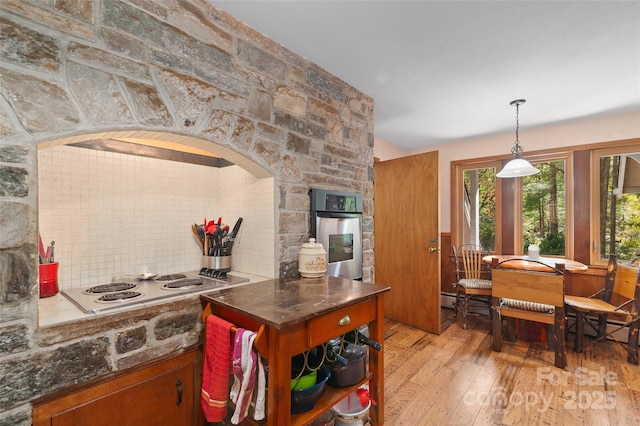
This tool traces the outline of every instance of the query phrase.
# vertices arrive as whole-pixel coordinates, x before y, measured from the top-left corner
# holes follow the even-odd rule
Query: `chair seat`
[[[519,300],[506,298],[501,298],[501,306],[505,306],[526,311],[554,313],[556,308],[552,305],[548,305],[540,303]]]
[[[600,299],[591,298],[576,296],[565,296],[565,304],[577,311],[593,313],[597,315],[602,314],[612,315],[626,321],[631,321],[632,316],[630,312],[623,309],[616,309],[615,306]]]
[[[478,279],[461,279],[456,285],[468,289],[481,289],[490,290],[492,287],[492,283],[490,280]]]

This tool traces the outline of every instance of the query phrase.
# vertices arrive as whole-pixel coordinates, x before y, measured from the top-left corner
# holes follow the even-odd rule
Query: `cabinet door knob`
[[[176,405],[179,406],[181,405],[182,401],[182,396],[183,392],[182,387],[182,383],[180,379],[178,379],[177,383],[176,381],[177,396]]]
[[[345,315],[338,321],[338,325],[340,326],[344,326],[350,324],[351,320],[349,315]]]

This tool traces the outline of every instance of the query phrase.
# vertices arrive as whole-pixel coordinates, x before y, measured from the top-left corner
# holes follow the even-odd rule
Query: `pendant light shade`
[[[504,167],[496,176],[502,178],[507,178],[527,176],[537,174],[540,170],[531,165],[527,160],[520,158],[515,158],[508,162]]]
[[[501,171],[496,174],[497,177],[502,178],[509,178],[527,176],[537,174],[540,170],[531,165],[527,160],[521,158],[521,154],[524,150],[519,143],[519,106],[527,101],[523,99],[511,101],[510,105],[516,105],[516,138],[515,145],[511,151],[514,155],[514,159],[508,162]]]

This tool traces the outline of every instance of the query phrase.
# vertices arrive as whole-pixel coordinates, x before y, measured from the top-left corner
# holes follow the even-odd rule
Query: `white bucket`
[[[367,401],[367,405],[363,408],[356,392],[353,392],[348,396],[333,407],[336,415],[335,420],[335,426],[363,426],[368,420],[368,412],[371,405],[371,401]]]

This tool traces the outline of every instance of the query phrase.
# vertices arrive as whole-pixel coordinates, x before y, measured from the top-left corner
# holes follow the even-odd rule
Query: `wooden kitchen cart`
[[[204,307],[209,306],[212,313],[239,327],[259,332],[254,345],[268,364],[266,424],[275,426],[308,424],[363,384],[368,382],[371,397],[378,403],[372,406],[369,413],[374,425],[382,425],[384,421],[383,359],[384,348],[380,351],[370,350],[368,373],[361,383],[347,388],[335,388],[327,386],[323,395],[311,411],[292,415],[290,386],[291,374],[291,357],[313,348],[364,324],[369,324],[370,339],[383,343],[384,323],[383,296],[391,288],[384,286],[364,283],[336,277],[325,276],[321,278],[299,279],[276,279],[208,293],[200,296]]]

